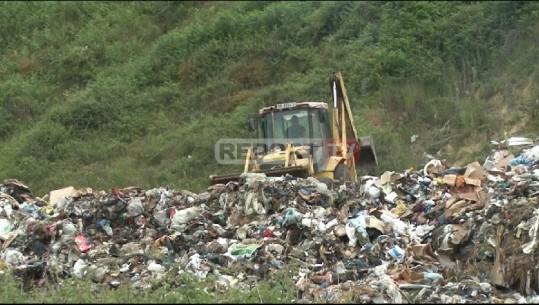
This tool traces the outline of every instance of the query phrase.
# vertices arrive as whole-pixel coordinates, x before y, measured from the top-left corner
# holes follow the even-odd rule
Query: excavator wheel
[[[351,180],[350,173],[348,167],[344,164],[341,163],[336,166],[334,172],[334,176],[335,180],[339,181],[339,184],[342,184],[346,182]]]

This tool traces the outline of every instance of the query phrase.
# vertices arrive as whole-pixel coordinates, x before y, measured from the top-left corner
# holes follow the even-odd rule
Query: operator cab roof
[[[323,102],[303,102],[299,103],[294,102],[290,103],[276,104],[274,105],[265,107],[261,109],[260,109],[259,113],[260,115],[271,112],[288,110],[295,109],[328,109],[328,104]]]

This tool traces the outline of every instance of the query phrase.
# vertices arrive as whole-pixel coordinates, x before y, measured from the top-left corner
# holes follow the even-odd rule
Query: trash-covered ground
[[[35,197],[28,186],[16,180],[6,180],[0,186],[0,270],[20,278],[26,291],[71,278],[89,278],[95,283],[114,288],[127,285],[144,290],[165,278],[173,284],[173,279],[183,274],[204,278],[211,274],[219,277],[207,291],[220,292],[232,287],[250,290],[257,282],[269,279],[275,271],[293,264],[301,266],[291,277],[296,284],[298,302],[424,303],[539,303],[539,266],[536,255],[539,242],[539,146],[527,138],[511,138],[499,143],[493,142],[495,148],[482,164],[473,162],[462,168],[452,167],[434,158],[422,168],[362,177],[360,182],[328,190],[326,185],[312,178],[268,177],[262,174],[245,174],[241,182],[210,186],[206,192],[198,193],[161,187],[147,190],[134,187],[104,191],[69,187],[52,191],[44,198]]]

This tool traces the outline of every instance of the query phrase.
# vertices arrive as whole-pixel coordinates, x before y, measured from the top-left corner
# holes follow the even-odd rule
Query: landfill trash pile
[[[380,176],[363,176],[359,183],[339,186],[332,190],[314,178],[270,177],[255,173],[244,174],[241,181],[212,186],[200,194],[161,187],[147,190],[134,187],[96,192],[90,188],[76,189],[72,187],[52,191],[44,198],[35,197],[27,186],[17,180],[6,180],[0,186],[0,270],[22,278],[25,290],[44,286],[51,277],[59,281],[70,277],[85,278],[115,288],[125,285],[142,289],[152,289],[156,280],[187,274],[202,278],[212,274],[219,276],[210,291],[219,292],[234,286],[249,289],[259,281],[271,279],[272,273],[293,264],[301,266],[291,277],[296,284],[298,303],[321,302],[400,303],[539,303],[539,265],[535,256],[539,243],[539,146],[525,138],[511,138],[501,143],[493,142],[496,147],[483,164],[473,162],[464,167],[449,167],[442,160],[432,159],[419,170],[409,169],[402,172],[387,171]]]

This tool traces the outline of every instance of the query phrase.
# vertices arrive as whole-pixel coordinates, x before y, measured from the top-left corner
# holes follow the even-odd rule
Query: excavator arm
[[[357,173],[356,169],[359,167],[367,169],[372,170],[378,166],[377,158],[372,137],[368,136],[359,137],[356,130],[344,80],[341,72],[334,72],[330,78],[330,84],[332,92],[333,102],[333,118],[332,129],[335,140],[341,148],[342,156],[347,158],[345,162],[350,172],[352,181],[357,181]]]

